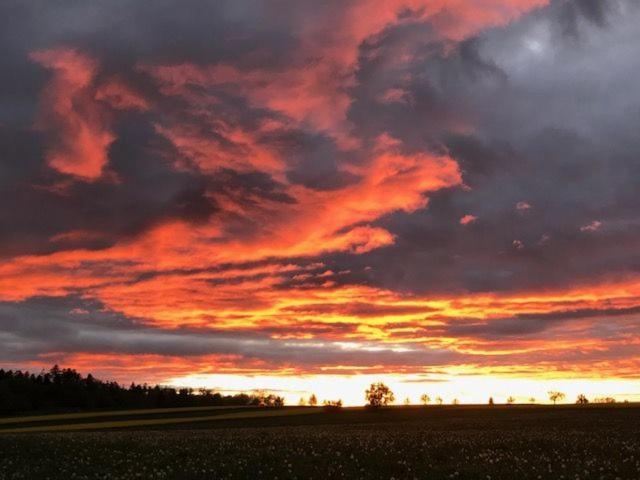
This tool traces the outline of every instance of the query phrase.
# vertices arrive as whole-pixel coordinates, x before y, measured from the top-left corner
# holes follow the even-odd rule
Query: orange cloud
[[[43,94],[43,104],[38,126],[49,136],[49,149],[47,156],[48,165],[62,173],[74,176],[86,181],[91,181],[99,178],[108,162],[108,148],[115,139],[115,135],[111,132],[109,115],[94,98],[94,83],[98,68],[98,62],[72,49],[56,48],[34,52],[30,55],[33,60],[53,72],[53,76]]]
[[[328,8],[323,14],[327,17],[303,16],[297,19],[300,47],[290,56],[294,67],[285,67],[279,70],[270,68],[241,68],[225,63],[201,67],[185,63],[173,65],[159,65],[141,64],[139,68],[163,82],[163,91],[168,94],[180,93],[186,84],[195,84],[224,87],[234,93],[243,95],[255,106],[280,112],[301,123],[306,123],[333,136],[341,147],[348,148],[358,146],[358,141],[349,134],[350,126],[347,120],[347,110],[352,101],[347,90],[355,84],[355,73],[359,51],[362,42],[383,30],[386,26],[399,22],[399,14],[410,10],[416,13],[416,18],[431,22],[443,39],[460,40],[488,27],[503,25],[532,9],[547,4],[549,0],[489,0],[479,3],[473,0],[440,0],[436,1],[414,0],[358,0],[349,4],[340,4],[338,11]],[[390,92],[385,101],[398,99],[398,92]]]
[[[120,79],[116,77],[112,77],[103,84],[98,87],[95,94],[95,99],[104,102],[113,108],[119,110],[126,110],[131,109],[145,111],[150,108],[149,102],[142,96]]]
[[[477,217],[473,215],[467,214],[462,217],[459,222],[462,225],[467,225],[476,221],[477,219]]]

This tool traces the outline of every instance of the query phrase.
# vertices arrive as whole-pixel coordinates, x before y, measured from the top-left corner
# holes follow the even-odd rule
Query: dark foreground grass
[[[118,416],[108,417],[86,418],[81,420],[75,419],[51,421],[43,420],[35,422],[21,423],[5,425],[0,425],[0,434],[60,432],[135,429],[164,428],[171,426],[187,426],[191,428],[199,423],[209,424],[225,420],[245,422],[250,419],[308,415],[317,415],[320,411],[310,408],[251,408],[249,409],[223,410],[200,412],[174,412],[164,415],[159,414],[117,417]]]
[[[124,479],[309,478],[543,479],[640,479],[640,407],[562,408],[519,407],[511,408],[436,408],[413,408],[374,412],[347,410],[340,413],[222,421],[187,429],[155,429],[70,433],[0,434],[0,479],[101,479],[120,478]]]

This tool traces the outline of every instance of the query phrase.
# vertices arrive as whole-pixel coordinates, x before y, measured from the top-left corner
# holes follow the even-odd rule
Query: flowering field
[[[586,408],[462,408],[400,408],[382,412],[346,410],[341,413],[277,417],[268,422],[266,418],[237,420],[185,429],[183,424],[170,429],[20,434],[0,434],[0,479],[114,479],[305,478],[467,479],[640,479],[640,407]]]

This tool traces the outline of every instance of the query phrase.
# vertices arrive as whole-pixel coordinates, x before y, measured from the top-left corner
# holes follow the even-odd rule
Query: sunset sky
[[[640,401],[640,4],[635,0],[139,0],[89,1],[4,0],[0,10],[0,367],[38,371],[55,363],[106,379],[207,387],[228,391],[267,389],[282,393],[291,404],[314,391],[318,397],[362,404],[366,384],[379,380],[389,383],[398,398],[418,401],[421,393],[468,402],[486,402],[487,397],[547,400],[547,390],[563,390],[571,403],[579,393]]]

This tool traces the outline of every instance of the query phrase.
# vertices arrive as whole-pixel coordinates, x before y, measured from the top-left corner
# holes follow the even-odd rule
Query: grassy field
[[[398,407],[375,412],[348,408],[334,414],[311,408],[259,409],[164,411],[102,412],[96,416],[58,416],[54,419],[24,417],[15,422],[0,422],[0,479],[135,479],[283,478],[508,479],[640,479],[640,405],[578,407],[516,406]]]
[[[139,409],[108,411],[95,411],[59,414],[37,415],[21,415],[17,416],[0,418],[0,428],[9,424],[18,424],[42,422],[66,422],[76,420],[82,420],[109,417],[117,417],[132,416],[136,417],[142,415],[146,416],[157,415],[179,414],[197,412],[205,412],[223,410],[241,409],[251,407],[225,406],[206,406],[204,407],[180,407],[168,408],[146,409]]]

